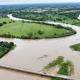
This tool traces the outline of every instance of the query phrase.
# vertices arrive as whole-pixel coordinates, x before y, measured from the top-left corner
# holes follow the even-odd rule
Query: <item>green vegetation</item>
[[[55,66],[59,66],[60,69],[59,70],[57,73],[58,74],[67,75],[71,76],[70,75],[74,73],[74,66],[71,61],[66,61],[65,62],[64,57],[60,56],[58,58],[54,60],[45,67],[44,69],[50,69],[50,68]],[[60,78],[52,78],[52,80],[63,80]]]
[[[0,27],[4,26],[6,24],[14,22],[12,21],[7,18],[0,18]]]
[[[13,42],[7,43],[9,42],[2,42],[4,41],[0,42],[0,58],[1,58],[6,54],[12,49],[13,49],[15,45],[14,44]]]
[[[70,9],[72,8],[68,9],[64,9],[66,8],[62,9],[56,10],[51,9],[45,10],[47,11],[37,12],[39,10],[35,11],[22,11],[14,13],[13,12],[13,16],[25,19],[33,20],[40,21],[45,21],[49,20],[50,21],[54,21],[66,23],[76,25],[80,25],[80,20],[77,19],[80,13],[80,10],[76,8],[72,9],[74,8]]]
[[[6,19],[2,18],[1,17],[0,21],[3,21],[0,23],[4,23],[0,28],[0,36],[2,37],[15,38],[30,39],[35,39],[50,38],[56,38],[63,37],[75,34],[76,33],[73,29],[69,28],[65,28],[61,26],[58,25],[58,26],[46,24],[47,23],[36,23],[24,22],[23,24],[23,21],[19,21],[13,22],[15,21],[10,21],[8,18],[6,23]]]
[[[80,43],[76,44],[75,44],[71,46],[70,46],[73,50],[78,51],[80,51]]]
[[[71,61],[67,61],[63,63],[62,63],[60,67],[60,71],[59,69],[58,74],[69,75],[70,75],[74,72],[74,68],[72,62]]]
[[[64,61],[64,57],[60,56],[54,60],[45,67],[45,69],[48,69],[53,67],[57,65],[61,65]]]
[[[15,6],[14,7],[16,8],[11,7],[13,6],[6,7],[3,9],[4,8],[0,8],[0,15],[1,19],[3,17],[8,17],[5,15],[9,14],[13,14],[13,16],[20,18],[31,20],[42,21],[47,21],[45,20],[49,21],[47,20],[51,21],[55,21],[67,23],[71,24],[80,25],[80,20],[77,19],[80,13],[80,9],[79,4],[75,4],[75,7],[74,4],[68,4],[65,6],[64,7],[65,4],[54,4],[50,5],[52,4],[48,5],[48,4],[42,6],[39,4],[40,5],[35,5],[35,7],[31,5],[29,6],[26,5],[25,7],[19,5],[19,7]]]

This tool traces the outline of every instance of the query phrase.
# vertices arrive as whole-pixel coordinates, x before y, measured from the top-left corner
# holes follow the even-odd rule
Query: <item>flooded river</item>
[[[2,58],[0,60],[0,64],[4,65],[8,65],[14,68],[20,68],[26,71],[26,70],[38,72],[43,72],[42,70],[44,67],[45,66],[50,62],[59,56],[64,56],[65,60],[69,60],[73,62],[75,69],[75,73],[71,76],[77,80],[80,78],[80,52],[74,51],[73,51],[68,47],[73,44],[80,43],[80,27],[78,26],[71,25],[67,24],[59,23],[55,23],[57,24],[58,24],[62,25],[66,27],[67,26],[71,27],[78,32],[77,33],[77,34],[67,37],[62,38],[50,39],[33,40],[29,40],[15,39],[10,39],[0,38],[0,41],[9,41],[9,42],[11,41],[15,43],[16,44],[16,48],[10,52]],[[19,80],[17,79],[22,80],[46,80],[46,78],[43,78],[34,76],[27,74],[23,74],[19,73],[6,70],[2,69],[0,69],[0,78],[3,80]],[[55,22],[47,22],[49,23],[53,23]]]

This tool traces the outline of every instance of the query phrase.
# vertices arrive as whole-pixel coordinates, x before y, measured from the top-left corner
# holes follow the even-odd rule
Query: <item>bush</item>
[[[3,22],[3,24],[7,24],[7,22]]]
[[[0,23],[0,26],[3,26],[3,23]]]
[[[38,30],[38,34],[42,35],[43,33],[43,31],[42,30]]]

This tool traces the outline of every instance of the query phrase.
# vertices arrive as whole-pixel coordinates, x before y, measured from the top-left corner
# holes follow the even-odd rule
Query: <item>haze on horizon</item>
[[[73,2],[71,3],[80,2],[80,0],[54,0],[56,1],[52,0],[0,0],[0,5],[3,4],[27,4],[40,3],[68,3],[71,2],[69,3]]]

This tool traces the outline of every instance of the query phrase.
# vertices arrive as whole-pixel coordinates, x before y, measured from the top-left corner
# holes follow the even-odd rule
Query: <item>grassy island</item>
[[[0,44],[0,58],[1,58],[11,50],[15,47],[13,46],[15,46],[13,42],[8,42],[10,43],[1,41]]]
[[[47,70],[51,68],[52,67],[58,66],[59,68],[59,72],[58,70],[57,74],[68,75],[69,76],[74,73],[74,66],[72,62],[70,61],[66,61],[65,62],[64,57],[60,56],[54,60],[45,67],[44,69],[48,69]],[[52,80],[63,80],[60,78],[52,78]]]
[[[76,51],[80,51],[80,43],[72,45],[71,44],[70,48]]]
[[[10,21],[10,19],[6,18],[8,19],[4,18],[1,18],[0,21],[1,21],[0,32],[0,37],[16,38],[29,39],[35,39],[50,38],[56,38],[63,37],[75,34],[76,33],[73,29],[66,27],[68,28],[65,28],[59,25],[55,26],[57,25],[52,25],[41,23],[33,23],[21,21]]]

